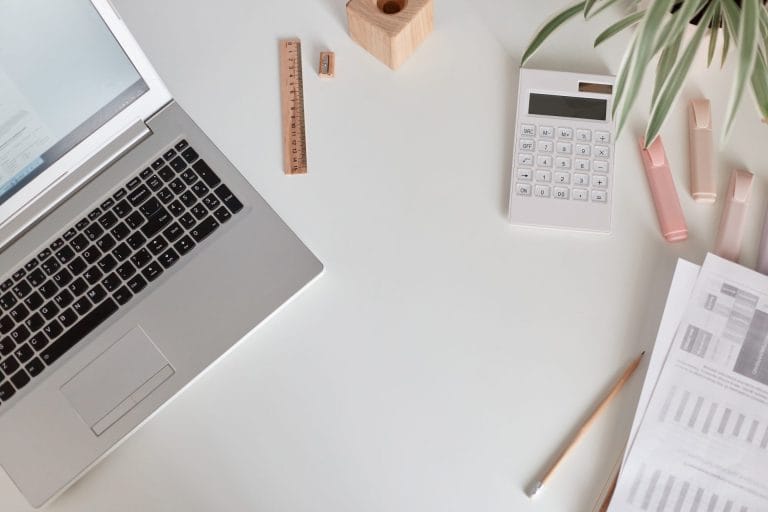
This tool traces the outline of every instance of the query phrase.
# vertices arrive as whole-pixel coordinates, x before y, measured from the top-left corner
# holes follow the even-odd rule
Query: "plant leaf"
[[[718,5],[711,24],[710,29],[709,38],[710,36],[709,45],[707,59],[707,67],[709,68],[713,60],[717,42],[718,38],[719,29],[721,24],[721,16],[720,9],[719,5]]]
[[[672,14],[672,18],[665,26],[662,32],[664,36],[659,38],[654,49],[654,55],[660,51],[669,41],[674,39],[681,35],[691,19],[704,7],[709,3],[709,0],[688,0],[684,2],[679,10]]]
[[[662,87],[665,81],[672,69],[678,57],[680,47],[682,40],[683,34],[681,33],[665,47],[662,51],[657,67],[655,83],[652,98],[651,105],[655,104]]]
[[[738,48],[739,58],[737,66],[736,77],[727,110],[725,128],[723,132],[723,138],[727,137],[738,109],[747,82],[753,72],[759,44],[758,40],[760,13],[760,0],[742,0],[741,20],[739,26]]]
[[[725,17],[722,17],[721,20],[722,20],[723,42],[721,60],[721,68],[723,68],[727,57],[730,45],[730,32],[728,28],[728,23]]]
[[[714,13],[715,8],[720,0],[716,0],[711,3],[705,12],[685,50],[664,83],[657,99],[653,106],[645,135],[645,143],[646,147],[652,143],[658,135],[663,124],[682,86],[694,60],[698,49]]]
[[[636,44],[634,53],[630,63],[630,71],[626,83],[626,87],[619,112],[617,134],[621,132],[637,96],[647,67],[653,55],[657,37],[662,20],[669,13],[673,0],[653,0],[646,12],[635,39]]]
[[[615,84],[612,109],[612,117],[615,117],[615,114],[622,99],[629,71],[630,62],[631,62],[635,47],[635,39],[633,39],[629,47],[623,56]]]
[[[598,35],[594,43],[594,47],[596,47],[604,42],[611,37],[631,26],[632,26],[640,22],[646,11],[640,11],[629,15],[608,27],[608,28]]]
[[[587,0],[585,1],[584,10],[584,19],[588,19],[590,11],[594,6],[596,4],[597,0]]]
[[[751,83],[755,101],[762,116],[763,120],[768,120],[768,65],[766,65],[764,56],[760,55],[757,59],[755,64],[755,68],[752,74]]]
[[[582,11],[586,2],[582,1],[569,7],[557,14],[547,22],[535,36],[526,50],[521,60],[521,65],[525,64],[529,58],[533,55],[550,35],[565,22]]]

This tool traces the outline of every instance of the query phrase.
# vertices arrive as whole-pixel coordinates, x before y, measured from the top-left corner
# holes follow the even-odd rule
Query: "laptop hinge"
[[[19,209],[19,213],[10,218],[0,226],[0,251],[4,250],[43,219],[65,201],[140,143],[151,135],[152,131],[143,120],[139,120],[72,171],[64,175]]]

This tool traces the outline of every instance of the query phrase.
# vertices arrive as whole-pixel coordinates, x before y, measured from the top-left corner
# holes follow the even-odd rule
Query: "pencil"
[[[596,420],[603,412],[621,390],[639,366],[646,351],[644,351],[631,363],[630,363],[611,389],[581,426],[555,460],[543,473],[541,476],[526,489],[526,495],[530,498],[534,497],[556,471],[560,465],[572,450],[591,427]]]

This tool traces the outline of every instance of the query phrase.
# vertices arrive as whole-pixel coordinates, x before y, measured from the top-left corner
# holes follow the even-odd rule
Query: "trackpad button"
[[[102,433],[134,407],[174,373],[173,368],[141,327],[137,326],[121,338],[61,387],[62,392],[84,421],[98,436]]]

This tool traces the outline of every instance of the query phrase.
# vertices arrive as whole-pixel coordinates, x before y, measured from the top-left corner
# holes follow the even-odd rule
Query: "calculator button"
[[[516,187],[517,195],[524,196],[530,196],[531,194],[531,185],[526,183],[517,183]]]
[[[590,156],[591,152],[591,149],[589,145],[583,144],[576,144],[575,149],[577,155],[586,156]]]
[[[566,172],[556,172],[554,175],[554,179],[555,183],[564,184],[569,184],[570,182],[570,174]]]
[[[552,165],[552,157],[543,155],[537,157],[537,165],[540,167],[551,167]]]
[[[602,190],[592,190],[591,194],[591,198],[593,202],[603,202],[603,203],[607,201],[607,192]]]
[[[574,184],[579,185],[588,186],[589,182],[589,175],[585,174],[578,173],[574,174]]]
[[[538,182],[550,182],[551,180],[551,171],[537,170],[535,173],[535,180]]]
[[[607,176],[601,175],[593,175],[592,180],[592,187],[606,188],[608,179]]]
[[[588,199],[588,191],[585,189],[578,188],[574,188],[573,190],[573,194],[572,196],[574,200],[585,201]]]
[[[535,190],[534,192],[537,197],[543,197],[547,198],[551,196],[550,195],[551,190],[549,186],[545,185],[537,185],[535,186]]]
[[[527,139],[521,139],[519,143],[519,149],[522,151],[529,152],[533,152],[535,148],[535,145],[533,140]]]
[[[608,171],[608,163],[607,161],[595,160],[592,167],[595,172],[600,172],[607,173]]]
[[[536,130],[534,125],[524,124],[522,125],[521,126],[521,133],[522,135],[527,137],[531,137],[536,135]]]
[[[574,168],[577,170],[588,171],[590,168],[590,164],[589,160],[583,159],[577,159],[579,158],[575,159],[575,163]]]
[[[608,132],[600,131],[596,131],[595,134],[595,139],[596,141],[601,143],[606,144],[610,142],[610,133]]]
[[[554,198],[559,199],[568,199],[569,193],[568,188],[562,187],[554,187],[554,192],[553,194]]]
[[[573,129],[571,128],[561,127],[557,129],[558,138],[563,139],[571,139],[573,136]]]
[[[595,156],[599,158],[608,158],[609,156],[609,148],[606,146],[595,146]]]
[[[533,164],[533,155],[531,154],[519,154],[518,157],[518,164],[522,166],[532,166]]]
[[[517,172],[517,177],[519,181],[530,181],[532,176],[532,171],[529,169],[519,169]]]
[[[571,168],[571,160],[570,158],[562,157],[557,157],[555,160],[555,167],[558,169],[565,169],[567,170]]]
[[[577,129],[576,132],[576,140],[583,142],[590,142],[592,137],[591,130],[583,129]]]
[[[537,142],[537,151],[542,152],[548,152],[546,153],[552,152],[553,148],[553,143],[550,141],[542,140]]]
[[[572,152],[572,145],[571,143],[563,142],[558,142],[556,146],[556,152],[560,154],[571,154]]]
[[[553,137],[554,133],[554,131],[553,127],[544,126],[540,126],[542,127],[539,127],[539,136],[541,137],[545,137],[549,138]]]

